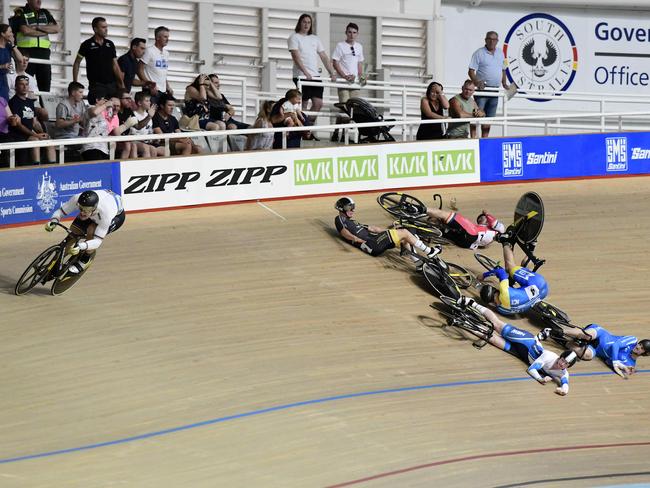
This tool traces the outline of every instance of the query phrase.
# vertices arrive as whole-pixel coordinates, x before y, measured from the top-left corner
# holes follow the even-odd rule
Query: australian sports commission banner
[[[484,139],[480,141],[481,164],[481,182],[515,180],[609,176],[650,173],[650,133],[634,133],[592,134],[492,139]]]
[[[121,165],[123,198],[126,210],[173,207],[225,202],[374,190],[472,183],[480,182],[479,147],[477,140],[458,140],[393,144],[348,146],[298,150],[253,152],[126,162]]]
[[[87,190],[108,189],[120,193],[119,163],[106,163],[44,166],[33,169],[21,169],[10,171],[0,171],[0,226],[14,224],[19,224],[48,219],[59,206],[73,195]]]

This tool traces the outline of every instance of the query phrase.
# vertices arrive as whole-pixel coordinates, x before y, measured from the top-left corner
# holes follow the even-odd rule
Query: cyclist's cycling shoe
[[[435,246],[431,248],[431,250],[427,256],[428,259],[432,259],[442,252],[442,246],[440,245],[435,245]]]

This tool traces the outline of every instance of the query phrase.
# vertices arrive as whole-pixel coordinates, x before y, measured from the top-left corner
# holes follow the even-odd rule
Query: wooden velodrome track
[[[14,282],[31,259],[56,238],[36,226],[0,230],[0,280],[2,388],[0,398],[0,487],[391,487],[615,486],[650,482],[650,358],[640,358],[638,375],[625,382],[597,361],[579,363],[572,371],[570,395],[562,398],[527,377],[523,363],[489,346],[479,351],[444,331],[439,313],[428,306],[435,299],[394,250],[375,260],[338,240],[332,229],[335,197],[266,202],[281,218],[255,203],[128,215],[125,226],[105,242],[91,271],[66,295],[51,298],[44,287],[24,297],[12,296]],[[566,310],[578,325],[597,321],[616,333],[650,337],[648,306],[650,177],[442,189],[446,202],[454,195],[461,210],[472,216],[483,206],[509,221],[519,194],[534,189],[545,199],[546,220],[538,251],[548,262],[542,269],[550,284],[549,301]],[[386,225],[390,220],[375,202],[376,194],[355,195],[359,221]],[[446,247],[444,257],[480,270],[469,251]],[[535,332],[535,326],[522,317],[512,322]],[[429,202],[433,190],[411,192]],[[486,253],[497,259],[501,248],[494,244]]]

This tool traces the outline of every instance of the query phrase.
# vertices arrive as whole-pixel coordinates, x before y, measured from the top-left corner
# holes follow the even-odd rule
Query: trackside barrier
[[[480,170],[479,165],[478,140],[458,140],[389,144],[381,144],[305,149],[265,151],[163,159],[126,161],[121,163],[123,201],[127,210],[162,208],[259,199],[277,198],[406,187],[416,187],[474,183],[479,181]]]
[[[52,213],[73,195],[86,190],[105,189],[110,189],[117,193],[121,193],[120,180],[120,164],[116,162],[100,163],[72,164],[62,166],[53,165],[27,169],[22,169],[0,172],[0,226],[26,223],[48,219]]]
[[[497,181],[602,176],[612,176],[628,174],[650,174],[650,132],[630,132],[626,133],[564,135],[540,137],[527,137],[492,139],[484,139],[480,140],[481,168],[481,182],[493,182]]]

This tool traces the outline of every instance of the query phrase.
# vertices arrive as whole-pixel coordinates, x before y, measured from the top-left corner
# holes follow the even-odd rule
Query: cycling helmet
[[[560,358],[562,358],[566,360],[567,364],[567,368],[569,368],[575,364],[578,358],[577,354],[573,351],[569,350],[565,350],[560,354]]]
[[[96,209],[98,205],[99,201],[99,197],[97,193],[93,191],[85,191],[79,195],[77,204],[80,210],[90,213]]]
[[[347,197],[343,197],[339,199],[338,199],[335,204],[335,209],[341,212],[345,212],[356,209],[355,208],[355,203],[351,198]]]
[[[484,303],[489,304],[493,302],[495,294],[499,291],[494,287],[486,284],[481,287],[480,294],[481,298]]]
[[[643,356],[650,356],[650,339],[642,339],[644,340],[640,340],[638,344],[641,345],[641,346],[644,350]]]

